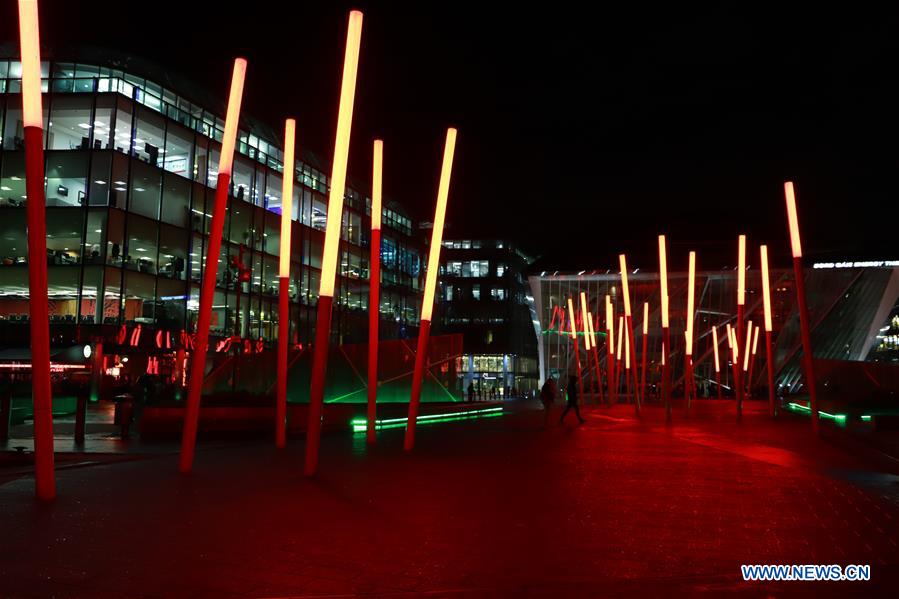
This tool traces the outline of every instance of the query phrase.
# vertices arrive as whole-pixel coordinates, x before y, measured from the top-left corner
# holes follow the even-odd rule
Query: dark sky
[[[369,178],[371,138],[385,138],[385,188],[418,219],[431,219],[445,126],[460,128],[449,210],[450,236],[512,237],[544,257],[540,263],[558,269],[614,267],[618,251],[628,251],[635,266],[655,267],[655,235],[667,232],[674,253],[697,247],[701,268],[733,264],[738,232],[748,232],[751,242],[768,241],[776,258],[788,255],[782,184],[786,177],[796,181],[808,255],[897,259],[897,114],[899,110],[899,27],[896,16],[842,6],[839,11],[749,11],[745,5],[663,13],[639,2],[633,11],[552,3],[511,5],[505,13],[489,2],[393,3],[289,2],[284,15],[271,17],[272,3],[179,2],[158,4],[94,1],[87,3],[43,0],[44,44],[87,42],[146,57],[195,80],[224,98],[232,56],[243,53],[250,60],[244,109],[280,129],[285,114],[297,116],[300,143],[330,163],[347,9],[360,6],[365,16],[350,171],[360,180]]]

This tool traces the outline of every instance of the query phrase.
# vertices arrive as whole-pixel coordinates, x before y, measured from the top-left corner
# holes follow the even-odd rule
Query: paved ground
[[[543,428],[540,412],[520,409],[504,418],[422,427],[414,455],[402,454],[402,431],[384,431],[373,450],[361,438],[335,434],[324,439],[320,476],[308,481],[301,476],[302,440],[293,440],[283,455],[261,442],[219,444],[199,451],[194,475],[178,475],[176,455],[158,452],[115,463],[59,471],[59,499],[48,507],[32,500],[33,480],[24,477],[0,485],[0,596],[81,596],[100,597],[201,596],[232,597],[311,596],[560,596],[708,594],[734,593],[768,596],[802,593],[869,596],[893,592],[899,582],[899,478],[823,439],[812,438],[807,421],[796,418],[774,424],[752,413],[737,427],[727,409],[700,407],[689,420],[678,412],[674,427],[665,427],[658,410],[649,410],[642,422],[634,422],[630,407],[586,409],[587,425]],[[871,564],[872,583],[742,583],[739,574],[740,563]]]

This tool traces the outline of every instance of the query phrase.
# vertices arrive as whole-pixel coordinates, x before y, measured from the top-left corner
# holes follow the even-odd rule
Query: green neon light
[[[480,409],[419,416],[417,420],[418,424],[425,424],[491,417],[502,416],[503,407],[493,407]],[[375,426],[376,430],[405,427],[408,420],[407,416],[402,418],[382,419],[376,420]],[[365,432],[367,428],[367,418],[357,418],[350,421],[354,432]]]
[[[845,424],[847,417],[845,414],[832,414],[818,410],[819,417],[832,420],[839,424]],[[811,409],[807,406],[793,402],[789,402],[788,405],[788,409],[798,413],[811,414]]]
[[[571,336],[570,330],[563,330],[552,328],[554,329],[546,329],[542,331],[542,334],[546,335],[550,333],[554,333],[560,335]],[[602,331],[598,331],[594,333],[596,337],[607,337],[607,332]],[[577,336],[585,336],[587,333],[583,331],[576,331]]]
[[[861,420],[865,422],[869,422],[872,421],[873,417],[870,415],[862,415],[861,418]]]

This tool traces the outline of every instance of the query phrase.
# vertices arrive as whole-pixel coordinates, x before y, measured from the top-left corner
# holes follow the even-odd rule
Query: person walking
[[[475,391],[473,382],[470,381],[469,385],[467,389],[468,399],[469,402],[474,402],[474,395]]]
[[[544,411],[544,428],[548,427],[551,412],[557,393],[557,387],[555,378],[549,377],[545,382],[540,391],[540,398]]]
[[[569,373],[566,394],[567,392],[567,400],[566,407],[562,413],[559,421],[560,425],[563,424],[564,419],[568,412],[573,408],[578,419],[581,424],[585,422],[585,420],[580,413],[578,403],[578,387],[576,377],[574,374]]]

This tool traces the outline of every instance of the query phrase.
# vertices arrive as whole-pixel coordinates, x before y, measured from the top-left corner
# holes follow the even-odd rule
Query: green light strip
[[[502,415],[503,407],[496,407],[445,413],[424,415],[418,417],[418,422],[423,424],[499,416]],[[394,428],[404,427],[408,420],[407,416],[402,418],[384,419],[376,420],[375,425],[376,430]],[[350,421],[354,432],[364,432],[367,428],[367,418],[357,418]]]
[[[828,419],[830,419],[841,424],[845,423],[847,416],[844,414],[832,414],[818,410],[819,416]],[[793,402],[788,403],[788,408],[795,412],[809,414],[811,414],[811,409],[807,406]]]
[[[867,422],[873,421],[872,420],[873,417],[870,415],[863,415],[860,417],[862,421]]]

